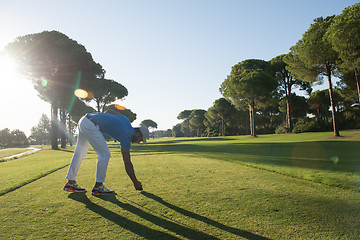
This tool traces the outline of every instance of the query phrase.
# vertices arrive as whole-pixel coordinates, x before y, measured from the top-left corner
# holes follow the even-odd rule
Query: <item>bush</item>
[[[287,125],[285,124],[281,124],[283,125],[280,125],[276,128],[275,133],[278,134],[291,133],[291,130],[285,126]]]
[[[321,124],[313,119],[307,118],[299,120],[296,124],[295,123],[292,131],[293,133],[312,132],[326,131],[327,129],[328,128],[324,125],[326,124]]]

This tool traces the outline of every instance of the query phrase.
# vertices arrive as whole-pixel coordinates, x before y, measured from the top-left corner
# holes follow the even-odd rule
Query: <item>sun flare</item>
[[[33,117],[40,118],[37,114],[33,114],[34,108],[40,109],[44,103],[39,99],[38,95],[33,87],[31,80],[26,79],[16,71],[16,66],[14,61],[10,57],[0,53],[0,114],[3,116],[0,125],[0,130],[4,128],[25,130],[29,130],[31,126],[36,125],[37,119],[32,119]],[[25,122],[23,116],[27,116]],[[27,126],[24,122],[31,125]]]
[[[2,85],[7,82],[17,77],[18,74],[17,74],[14,61],[9,57],[4,54],[0,54],[0,80],[2,84]]]

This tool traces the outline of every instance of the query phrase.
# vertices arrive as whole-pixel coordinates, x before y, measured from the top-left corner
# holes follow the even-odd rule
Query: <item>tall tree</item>
[[[172,136],[175,137],[184,137],[184,134],[181,130],[181,123],[178,123],[180,124],[175,124],[177,125],[173,126],[172,131]]]
[[[11,130],[12,140],[12,144],[11,142],[12,147],[22,146],[26,147],[30,145],[28,140],[24,132],[17,129],[12,131]]]
[[[327,33],[327,37],[331,42],[334,48],[338,53],[342,61],[342,67],[350,71],[354,72],[357,89],[358,96],[358,102],[360,102],[360,76],[359,78],[360,70],[360,3],[357,3],[352,6],[345,8],[340,15],[337,15],[331,25],[328,29]]]
[[[196,134],[197,137],[200,137],[202,133],[205,129],[205,127],[204,123],[206,110],[200,109],[195,109],[191,112],[190,117],[190,122],[189,120],[190,125],[190,128],[192,128]]]
[[[284,54],[276,57],[270,60],[271,66],[275,76],[279,84],[280,92],[285,94],[286,106],[286,125],[291,133],[293,126],[292,118],[291,99],[292,92],[293,88],[299,87],[301,91],[302,90],[306,90],[309,94],[311,91],[310,83],[301,81],[292,76],[286,67],[288,65],[284,62],[284,58],[291,57]]]
[[[5,148],[9,147],[12,140],[12,136],[9,128],[5,128],[0,131],[0,147]]]
[[[147,126],[148,128],[152,128],[153,130],[153,138],[155,138],[154,132],[155,128],[156,130],[158,125],[157,124],[157,123],[150,119],[145,119],[147,120],[143,120],[140,124],[140,126]]]
[[[184,120],[185,126],[186,124],[186,129],[185,136],[189,137],[190,135],[190,122],[189,122],[191,118],[190,116],[192,112],[191,110],[185,110],[181,112],[180,112],[178,116],[177,115],[177,119],[182,120]]]
[[[51,108],[52,112],[51,119],[52,124],[51,139],[53,149],[58,149],[58,113],[59,109],[65,108],[63,99],[73,94],[74,88],[78,83],[78,81],[85,81],[94,77],[101,78],[104,72],[100,64],[95,63],[90,53],[86,51],[85,47],[61,33],[56,31],[44,32],[19,37],[13,42],[7,45],[6,49],[16,59],[20,66],[19,70],[26,76],[33,80],[35,89],[38,91],[40,97],[51,104]],[[83,79],[77,79],[78,72],[82,72]]]
[[[292,117],[294,120],[304,118],[308,112],[308,108],[309,108],[306,98],[302,96],[298,96],[294,93],[293,92],[290,96],[293,113],[292,111]],[[280,112],[287,114],[287,102],[286,97],[283,97],[280,102],[279,104],[279,108]]]
[[[257,110],[256,121],[257,131],[262,132],[260,133],[267,134],[274,133],[278,125],[280,125],[283,121],[282,117],[280,114],[279,108],[280,96],[275,90],[272,96],[267,98],[266,101],[259,101],[257,105]]]
[[[328,82],[329,96],[331,104],[333,128],[334,136],[340,136],[337,124],[336,111],[333,97],[332,76],[337,67],[336,63],[339,59],[338,54],[332,47],[332,45],[325,36],[328,29],[333,22],[334,16],[324,18],[320,17],[314,20],[309,29],[303,34],[303,38],[297,42],[295,46],[291,47],[291,58],[285,59],[286,63],[290,66],[287,67],[291,74],[300,79],[311,82],[317,82],[321,81],[325,76]]]
[[[0,131],[0,148],[14,147],[29,146],[29,142],[26,137],[25,133],[19,130],[16,130],[10,131],[10,129],[6,128]]]
[[[225,127],[232,114],[234,109],[233,105],[224,98],[221,98],[214,101],[213,106],[209,108],[205,114],[205,116],[208,121],[211,125],[219,125],[219,135],[221,136],[225,136]]]
[[[309,98],[308,101],[310,113],[314,114],[315,116],[316,121],[321,123],[325,123],[328,121],[329,113],[330,102],[329,98],[329,94],[327,90],[319,90],[312,93]]]
[[[230,74],[221,85],[220,92],[236,106],[240,108],[245,104],[248,106],[250,118],[250,130],[251,136],[256,136],[255,125],[256,102],[261,101],[270,96],[277,86],[277,81],[272,75],[270,69],[270,64],[264,60],[250,59],[241,62],[233,66]]]
[[[51,124],[50,120],[47,116],[46,114],[42,114],[42,115],[38,123],[38,125],[31,128],[31,134],[30,138],[31,138],[35,140],[37,144],[46,144],[50,143],[50,138]]]

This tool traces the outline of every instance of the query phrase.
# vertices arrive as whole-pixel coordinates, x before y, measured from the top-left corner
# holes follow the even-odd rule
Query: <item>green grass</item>
[[[90,194],[69,194],[61,190],[65,182],[67,167],[61,168],[7,193],[0,196],[1,239],[358,239],[360,235],[360,192],[349,183],[341,183],[341,188],[301,179],[301,176],[289,177],[297,171],[311,175],[315,170],[324,175],[331,173],[341,181],[341,174],[346,173],[356,176],[357,157],[356,153],[359,142],[359,132],[348,132],[340,139],[332,139],[331,134],[281,135],[266,135],[255,138],[246,137],[164,139],[151,142],[147,145],[134,145],[132,158],[138,178],[144,183],[144,192],[136,192],[125,173],[118,144],[110,143],[112,154],[109,166],[106,185],[119,194],[111,197],[95,197]],[[34,174],[27,174],[31,169],[39,167],[44,172],[69,163],[72,152],[47,150],[1,164],[0,182],[4,182],[12,175],[21,176],[16,171],[25,170],[23,181],[34,178]],[[80,168],[78,180],[80,184],[90,190],[94,182],[96,163],[94,151],[90,152]],[[332,167],[330,157],[335,154],[340,158]],[[13,164],[23,162],[15,168],[3,164]],[[306,155],[309,151],[317,155],[313,157]],[[325,161],[319,168],[318,161]],[[34,165],[27,166],[32,160]],[[295,159],[301,162],[291,163]]]
[[[63,151],[45,150],[33,154],[9,161],[4,162],[0,162],[0,196],[8,192],[16,189],[28,183],[32,182],[57,170],[66,167],[69,163],[69,159],[71,159],[72,153],[71,151]]]
[[[337,138],[332,137],[332,133],[312,133],[281,135],[262,135],[256,138],[252,138],[247,136],[232,137],[173,139],[157,141],[152,143],[151,152],[186,153],[223,160],[232,161],[298,178],[305,179],[334,186],[357,190],[360,188],[360,180],[359,176],[360,168],[360,151],[355,150],[359,147],[360,141],[360,131],[341,132],[343,137]],[[149,151],[144,148],[143,152]]]

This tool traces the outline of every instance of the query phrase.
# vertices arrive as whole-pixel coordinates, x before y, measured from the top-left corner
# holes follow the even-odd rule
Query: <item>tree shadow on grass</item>
[[[174,205],[170,203],[163,200],[162,198],[155,195],[154,194],[144,191],[140,193],[148,198],[152,199],[165,206],[179,213],[192,218],[203,222],[207,224],[217,228],[236,235],[247,239],[256,240],[268,240],[270,239],[250,232],[232,227],[227,226],[223,224],[208,218],[187,210]]]
[[[69,198],[82,203],[85,204],[86,208],[116,224],[125,229],[146,239],[164,239],[177,240],[180,239],[176,237],[161,231],[155,230],[138,223],[128,219],[118,214],[107,209],[92,202],[88,198],[85,193],[73,193],[68,196]],[[114,198],[116,196],[111,196]]]
[[[199,240],[203,239],[206,240],[215,240],[219,239],[219,238],[197,230],[188,227],[160,217],[154,215],[144,211],[141,209],[132,205],[119,201],[113,194],[108,196],[104,196],[98,197],[106,201],[112,202],[123,209],[132,213],[150,222],[170,231],[175,233],[188,239]],[[166,238],[157,238],[160,239],[168,239]]]
[[[181,143],[181,140],[176,144],[165,144],[161,142],[150,145],[146,150],[150,152],[158,152],[177,153],[181,154],[186,153],[195,154],[201,156],[224,160],[237,161],[252,164],[260,164],[272,166],[313,169],[318,170],[324,170],[350,172],[358,172],[360,167],[358,159],[360,158],[360,152],[353,149],[357,149],[358,141],[325,141],[303,142],[288,142],[252,143],[247,143],[220,141],[216,144],[206,144],[206,142],[199,138],[198,142],[201,144],[189,143]],[[140,148],[135,151],[143,151]]]

